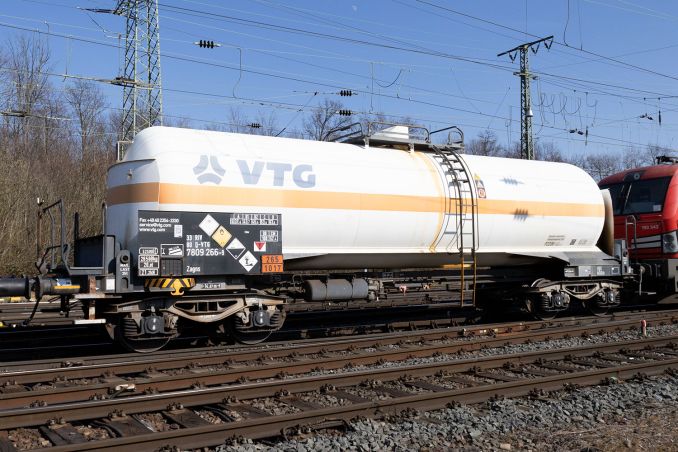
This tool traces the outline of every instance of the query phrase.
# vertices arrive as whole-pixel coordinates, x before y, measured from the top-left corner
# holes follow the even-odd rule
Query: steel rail
[[[456,337],[483,336],[496,336],[509,337],[522,332],[555,331],[560,328],[587,328],[608,331],[617,327],[633,326],[633,321],[642,318],[654,324],[665,322],[678,322],[678,311],[650,313],[637,313],[616,317],[602,318],[598,317],[572,318],[549,322],[543,321],[518,322],[439,328],[429,330],[361,335],[360,337],[342,337],[331,339],[327,338],[265,343],[259,346],[236,346],[205,348],[198,354],[195,349],[175,350],[144,354],[120,354],[105,356],[76,357],[71,360],[65,359],[15,362],[6,364],[0,369],[0,384],[11,379],[28,383],[32,380],[20,380],[22,375],[58,373],[54,377],[81,378],[98,376],[102,373],[90,373],[89,369],[115,367],[126,372],[140,372],[150,367],[160,370],[186,366],[187,361],[198,358],[198,362],[206,365],[219,363],[223,360],[244,361],[258,358],[262,353],[274,357],[280,357],[290,352],[314,353],[323,349],[329,351],[345,349],[350,346],[359,347],[366,347],[378,341],[383,345],[397,344],[406,341],[446,340]]]
[[[117,369],[117,375],[103,375],[100,368],[66,368],[60,375],[50,374],[47,382],[55,381],[58,388],[23,391],[15,386],[35,377],[31,373],[3,376],[0,382],[16,388],[0,395],[0,405],[6,409],[23,407],[34,403],[49,404],[80,401],[92,398],[104,398],[121,384],[134,385],[136,392],[151,391],[175,391],[201,385],[208,386],[230,384],[242,379],[273,378],[282,374],[299,374],[319,368],[328,369],[338,369],[350,365],[369,365],[387,361],[398,361],[418,357],[427,357],[441,353],[449,354],[538,340],[562,338],[591,332],[589,327],[583,326],[572,328],[549,329],[537,332],[524,332],[506,337],[487,338],[443,344],[407,344],[396,349],[379,350],[360,354],[354,353],[338,356],[304,358],[289,349],[279,349],[267,354],[258,353],[257,357],[247,355],[238,362],[224,361],[222,357],[215,360],[211,356],[203,362],[199,359],[190,364],[188,371],[175,375],[158,374],[156,370],[148,371],[151,375],[128,379],[119,378],[127,372],[124,367]],[[94,378],[105,380],[101,383],[69,385],[67,379]],[[634,326],[629,320],[607,324],[603,329],[617,330],[623,326]],[[344,343],[324,351],[350,351]],[[267,363],[269,359],[291,357],[295,360]],[[227,365],[225,369],[209,369],[210,365]],[[320,350],[312,348],[306,353],[317,354]],[[379,346],[373,342],[364,345]],[[189,364],[184,361],[182,368]],[[87,375],[88,370],[94,373]]]
[[[301,412],[287,415],[256,418],[244,421],[173,430],[164,432],[109,439],[89,443],[55,447],[40,450],[56,452],[92,450],[119,450],[124,447],[134,447],[134,450],[154,450],[169,446],[185,449],[194,449],[219,445],[229,438],[243,436],[255,439],[259,439],[284,435],[286,429],[310,425],[337,424],[339,420],[348,421],[358,416],[379,417],[390,413],[395,414],[406,409],[416,409],[427,411],[444,408],[451,402],[478,403],[499,395],[516,397],[527,395],[535,389],[550,391],[562,389],[564,383],[586,386],[595,385],[608,378],[626,379],[641,373],[648,375],[655,375],[678,366],[678,357],[667,361],[637,363],[609,368],[589,370],[519,381],[479,386],[442,392],[434,392],[415,395]]]
[[[39,399],[41,403],[60,403],[104,396],[120,384],[134,384],[138,391],[151,390],[161,391],[176,390],[191,387],[199,382],[210,385],[230,383],[242,378],[269,378],[281,373],[303,373],[321,365],[327,368],[338,369],[348,364],[357,365],[373,364],[382,361],[394,361],[417,357],[427,357],[437,353],[454,353],[538,340],[559,338],[590,333],[590,327],[580,326],[519,333],[495,337],[459,341],[447,344],[412,343],[401,345],[396,349],[376,351],[359,355],[353,351],[356,342],[325,345],[319,348],[301,344],[307,355],[332,352],[351,352],[351,354],[337,357],[314,357],[304,360],[298,349],[278,349],[254,354],[237,354],[225,359],[219,356],[195,359],[189,362],[182,360],[178,362],[181,368],[190,370],[178,375],[165,375],[157,372],[159,368],[169,369],[161,366],[152,368],[136,364],[131,368],[121,363],[116,366],[116,374],[110,373],[111,366],[72,367],[55,371],[19,372],[4,374],[0,380],[0,385],[5,385],[4,389],[0,387],[0,404],[6,408],[15,408],[29,405]],[[635,325],[632,321],[609,322],[603,327],[595,325],[596,332],[603,330],[616,330]],[[51,384],[53,381],[57,387],[53,389],[23,390],[22,384],[33,383]],[[104,382],[74,385],[67,380],[97,377]],[[379,341],[360,341],[361,346],[377,347],[387,345]],[[286,362],[265,364],[272,358],[294,358],[294,363]],[[120,376],[133,375],[130,369],[147,374],[136,378],[123,380]],[[228,369],[210,369],[206,367],[215,365],[226,366]]]
[[[53,419],[62,419],[67,422],[106,417],[117,410],[123,410],[128,414],[162,410],[168,409],[171,404],[180,403],[187,407],[218,403],[230,397],[247,398],[270,397],[283,390],[294,393],[316,390],[325,385],[342,386],[357,384],[367,379],[396,380],[404,375],[417,377],[430,376],[442,371],[453,372],[464,372],[473,369],[487,369],[500,367],[506,363],[530,363],[540,360],[559,360],[571,356],[586,356],[596,353],[614,353],[626,349],[674,346],[678,340],[678,336],[663,337],[599,344],[582,347],[576,347],[511,354],[496,355],[487,357],[372,369],[361,371],[343,372],[335,374],[288,378],[278,378],[274,380],[254,383],[238,383],[205,388],[198,387],[187,390],[145,394],[104,400],[90,400],[83,402],[67,403],[43,407],[8,409],[0,411],[0,425],[5,429],[45,424]],[[260,378],[256,368],[245,370],[254,378]],[[673,367],[678,363],[678,358],[673,358],[665,361]],[[320,363],[303,365],[318,367]],[[150,391],[154,386],[149,384],[146,388]],[[196,378],[203,380],[204,375]]]

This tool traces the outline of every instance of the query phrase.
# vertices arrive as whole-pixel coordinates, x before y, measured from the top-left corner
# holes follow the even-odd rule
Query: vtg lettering
[[[236,160],[244,183],[250,185],[256,185],[260,182],[262,175],[266,172],[272,173],[273,181],[273,186],[284,187],[286,178],[291,174],[292,180],[295,185],[301,188],[311,188],[315,186],[316,182],[316,177],[313,171],[312,165],[306,164],[293,165],[288,163],[274,162],[255,161],[250,164],[245,160]]]

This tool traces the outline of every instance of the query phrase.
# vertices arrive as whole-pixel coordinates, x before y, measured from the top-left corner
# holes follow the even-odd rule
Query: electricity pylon
[[[122,131],[118,148],[118,159],[122,158],[124,154],[124,147],[132,141],[137,133],[147,127],[155,125],[162,125],[162,101],[158,5],[157,0],[118,0],[117,7],[111,12],[126,18],[125,48],[123,72],[122,76],[116,79],[123,88],[123,104]]]
[[[535,77],[531,75],[529,71],[528,50],[536,54],[539,48],[539,44],[543,42],[546,48],[549,49],[553,42],[553,36],[552,36],[519,45],[507,51],[501,53],[497,55],[498,57],[508,54],[512,62],[515,61],[518,52],[520,52],[520,71],[513,74],[519,75],[521,80],[521,158],[530,160],[534,160],[534,152],[532,136],[532,114],[530,95],[530,79]]]

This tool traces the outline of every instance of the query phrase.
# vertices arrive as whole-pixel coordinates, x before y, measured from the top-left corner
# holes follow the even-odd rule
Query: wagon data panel
[[[273,273],[283,272],[281,215],[269,213],[245,213],[149,211],[140,210],[138,214],[138,230],[137,273],[139,277],[221,275]]]

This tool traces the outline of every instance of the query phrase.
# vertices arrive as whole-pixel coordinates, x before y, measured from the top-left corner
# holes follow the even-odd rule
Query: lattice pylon
[[[122,79],[123,91],[123,108],[121,142],[131,142],[137,133],[147,127],[155,125],[162,125],[162,99],[158,7],[158,0],[119,0],[114,13],[126,17],[125,48]]]

